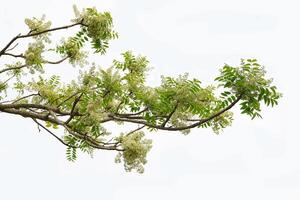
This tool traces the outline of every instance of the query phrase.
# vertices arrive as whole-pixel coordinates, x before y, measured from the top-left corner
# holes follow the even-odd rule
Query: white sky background
[[[96,58],[99,63],[107,65],[122,52],[128,50],[147,56],[153,68],[149,73],[149,84],[159,84],[160,75],[177,75],[188,71],[192,77],[199,78],[205,84],[210,84],[217,75],[220,67],[225,63],[238,66],[241,58],[256,58],[265,66],[269,76],[274,78],[276,84],[284,95],[276,109],[264,109],[263,118],[252,121],[248,118],[240,115],[238,109],[235,109],[235,120],[232,127],[226,129],[219,135],[215,135],[211,130],[195,129],[189,136],[173,133],[161,132],[148,134],[154,141],[154,146],[149,155],[144,174],[130,173],[125,172],[122,165],[113,164],[115,153],[101,151],[96,153],[94,159],[82,154],[75,163],[68,162],[65,157],[65,148],[45,132],[40,133],[30,120],[4,114],[0,114],[0,199],[10,200],[19,199],[43,200],[64,199],[134,199],[204,199],[208,200],[223,199],[239,200],[266,199],[300,199],[300,134],[298,129],[299,119],[299,87],[300,27],[299,21],[300,15],[298,1],[287,0],[281,1],[254,0],[248,1],[236,0],[214,0],[204,1],[200,0],[134,1],[93,1],[89,0],[81,1],[28,0],[24,1],[10,0],[1,0],[0,15],[1,33],[0,48],[18,33],[27,31],[23,22],[25,17],[40,16],[45,13],[47,18],[52,20],[54,26],[69,24],[69,19],[73,17],[72,6],[75,2],[79,8],[96,6],[100,10],[111,10],[120,38],[112,43],[107,55]],[[69,66],[51,66],[52,73],[61,73],[68,79],[76,78],[70,75],[74,69]]]

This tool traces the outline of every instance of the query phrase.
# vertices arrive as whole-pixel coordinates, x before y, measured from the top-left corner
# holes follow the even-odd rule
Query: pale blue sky
[[[86,1],[31,0],[23,1],[11,0],[1,2],[0,12],[1,34],[0,47],[19,32],[26,32],[23,18],[45,14],[53,22],[53,26],[68,24],[73,15],[72,4],[77,4],[79,8],[95,6],[100,10],[111,11],[120,38],[112,43],[107,55],[94,58],[99,64],[106,66],[123,51],[131,50],[135,53],[147,55],[153,70],[149,72],[148,84],[155,85],[159,83],[161,75],[176,75],[188,72],[193,77],[199,78],[205,84],[210,84],[218,74],[218,70],[224,63],[238,65],[241,58],[256,58],[265,66],[269,76],[274,78],[275,83],[284,95],[277,108],[263,110],[263,119],[251,121],[248,117],[240,116],[238,109],[234,110],[236,119],[231,127],[224,130],[220,135],[216,135],[210,130],[196,129],[188,136],[175,133],[159,132],[148,136],[154,139],[154,146],[149,155],[144,174],[126,173],[122,166],[114,164],[114,152],[97,152],[92,160],[84,154],[74,164],[65,160],[65,147],[44,132],[39,134],[36,126],[30,120],[0,113],[1,134],[0,147],[0,199],[10,200],[23,199],[37,200],[70,199],[121,199],[126,200],[149,199],[203,199],[207,200],[228,199],[234,200],[273,199],[300,199],[300,134],[298,129],[299,119],[299,90],[298,86],[300,46],[300,15],[298,1],[289,0],[283,1],[253,0],[249,1],[237,0],[174,0],[158,1],[84,0]],[[74,78],[73,68],[69,66],[60,66],[59,70],[53,67],[49,72],[62,74],[65,81]],[[112,131],[119,131],[116,127]]]

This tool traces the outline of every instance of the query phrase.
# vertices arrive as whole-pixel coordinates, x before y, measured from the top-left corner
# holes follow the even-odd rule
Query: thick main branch
[[[240,95],[239,95],[235,101],[234,101],[229,105],[225,108],[216,113],[211,115],[211,116],[204,119],[201,119],[197,122],[190,125],[179,127],[166,127],[165,128],[164,123],[161,125],[157,125],[149,123],[145,120],[137,120],[129,118],[123,116],[123,117],[111,115],[109,116],[112,118],[116,121],[126,122],[138,124],[142,124],[147,126],[151,128],[160,129],[158,130],[176,131],[180,131],[189,129],[197,127],[217,117],[221,115],[232,108],[242,97],[244,95],[242,94]]]

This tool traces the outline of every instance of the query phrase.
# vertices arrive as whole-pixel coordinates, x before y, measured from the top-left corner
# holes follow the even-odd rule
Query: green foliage
[[[111,16],[110,13],[106,12],[102,13],[99,13],[96,8],[88,8],[84,9],[81,13],[75,7],[75,13],[76,17],[73,21],[77,22],[81,22],[88,28],[84,28],[83,30],[85,38],[91,38],[91,42],[92,46],[95,50],[96,54],[97,53],[105,54],[106,50],[107,49],[109,44],[109,40],[118,38],[118,34],[114,31],[113,30],[113,21]]]
[[[76,146],[78,141],[76,138],[70,135],[66,135],[65,137],[64,135],[64,141],[69,145],[71,146],[69,146],[67,146],[66,152],[66,156],[68,160],[74,162],[77,158],[77,149],[73,147],[72,146]]]
[[[0,92],[5,91],[6,91],[6,90],[8,86],[6,83],[2,82],[0,82]]]
[[[85,40],[80,37],[82,36],[77,36],[78,34],[74,37],[70,37],[67,41],[63,41],[61,46],[59,46],[56,48],[56,52],[69,58],[69,62],[74,66],[76,65],[83,66],[86,64],[87,64],[86,57],[87,57],[87,53],[81,50],[85,42]]]
[[[0,75],[8,76],[0,80],[0,112],[13,113],[39,121],[43,121],[43,127],[55,136],[51,131],[57,131],[56,129],[62,128],[66,131],[60,141],[67,146],[66,152],[67,160],[76,161],[78,150],[92,156],[95,149],[112,150],[117,151],[116,162],[123,163],[126,171],[136,171],[142,173],[147,162],[146,157],[152,146],[152,141],[145,138],[145,133],[140,130],[145,127],[148,131],[164,130],[169,131],[179,131],[185,135],[189,133],[192,128],[211,128],[217,135],[225,128],[231,125],[233,120],[233,113],[229,111],[234,105],[239,104],[242,113],[248,115],[252,118],[261,117],[261,103],[271,107],[276,106],[281,95],[277,90],[276,86],[272,85],[272,80],[265,77],[266,73],[263,67],[254,59],[242,60],[240,66],[234,67],[226,64],[220,71],[220,76],[215,79],[219,85],[211,85],[203,86],[200,80],[189,78],[188,73],[175,77],[162,76],[160,85],[156,87],[146,86],[146,76],[149,69],[149,62],[146,57],[134,54],[129,51],[123,52],[121,60],[113,60],[111,67],[101,68],[93,64],[88,64],[88,52],[84,51],[89,47],[96,53],[105,54],[111,40],[117,38],[117,34],[113,29],[113,23],[111,15],[107,12],[100,13],[94,8],[88,8],[80,12],[74,7],[76,18],[72,21],[76,24],[49,30],[51,22],[46,22],[44,16],[40,19],[25,19],[30,31],[27,35],[18,36],[22,38],[32,38],[26,50],[20,56],[10,53],[14,48],[9,45],[10,50],[0,51],[0,57],[4,55],[23,60],[11,63],[0,69]],[[66,60],[74,66],[81,66],[79,77],[68,83],[63,83],[57,75],[46,78],[43,74],[47,64],[60,64]],[[49,37],[52,30],[60,30],[75,26],[80,29],[75,34],[62,40],[55,48],[49,47],[51,43]],[[119,124],[128,123],[137,124],[141,127],[128,133],[112,133],[106,130],[105,122],[111,122]],[[46,59],[50,52],[61,55],[63,59],[52,63]],[[10,91],[15,91],[16,97],[11,101],[6,99]],[[26,74],[31,76],[25,78]]]
[[[76,148],[68,147],[67,146],[66,152],[66,156],[68,161],[70,161],[74,162],[77,158],[77,152]]]
[[[261,109],[261,102],[268,106],[273,106],[278,104],[278,100],[281,96],[281,94],[277,92],[277,87],[271,84],[273,79],[266,79],[265,76],[266,70],[265,72],[264,67],[258,64],[256,59],[250,59],[246,60],[242,60],[241,66],[237,67],[233,67],[226,65],[221,69],[221,76],[215,79],[220,82],[220,86],[230,89],[226,91],[221,94],[224,100],[222,106],[226,106],[235,100],[237,96],[242,95],[241,104],[240,102],[242,114],[247,114],[253,119],[257,117],[261,117],[260,113]]]
[[[59,128],[57,124],[52,123],[48,121],[46,121],[46,127],[49,128],[58,129]]]

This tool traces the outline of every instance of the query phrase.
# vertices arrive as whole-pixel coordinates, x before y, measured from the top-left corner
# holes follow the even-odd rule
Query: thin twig
[[[8,52],[1,54],[4,55],[13,57],[17,58],[21,58],[25,59],[26,57],[22,54],[17,54],[7,53]]]
[[[175,112],[178,106],[178,104],[177,102],[174,108],[171,113],[170,113],[166,119],[162,124],[161,126],[164,127],[165,127],[165,126],[171,118],[172,116]]]
[[[7,71],[12,70],[22,69],[23,68],[29,66],[25,64],[17,67],[11,67],[0,70],[0,74]]]
[[[50,61],[44,60],[43,62],[47,64],[59,64],[66,60],[68,58],[70,58],[68,56],[60,60],[56,61]]]
[[[178,127],[164,127],[160,125],[157,125],[146,122],[146,121],[130,119],[124,117],[124,118],[112,115],[109,115],[109,118],[110,117],[116,121],[126,122],[138,124],[142,124],[152,128],[163,130],[172,131],[180,131],[190,129],[201,125],[219,116],[224,113],[230,109],[242,98],[243,94],[240,94],[235,101],[234,101],[227,107],[214,114],[207,118],[201,120],[197,122],[190,125]]]
[[[126,136],[128,136],[144,128],[146,125],[143,125],[143,126],[136,128],[138,129],[133,130],[126,134]]]
[[[148,110],[148,107],[146,107],[146,108],[138,112],[134,113],[116,113],[116,115],[123,117],[134,116],[135,115],[139,115]]]
[[[80,100],[81,96],[82,98],[83,93],[81,93],[79,97],[75,98],[75,100],[74,100],[70,115],[69,119],[65,122],[67,124],[73,119],[74,115],[75,108],[77,104]]]
[[[66,102],[81,92],[79,91],[73,94],[63,101],[57,106],[58,108],[64,104]],[[61,97],[60,96],[60,98],[61,98]]]
[[[6,50],[6,52],[10,51],[14,49],[18,46],[19,43],[16,43],[14,46]]]
[[[14,104],[18,102],[23,99],[33,96],[40,96],[40,94],[38,93],[36,94],[31,94],[20,98],[12,102],[12,104]]]
[[[50,32],[56,31],[59,30],[71,28],[71,27],[79,25],[85,26],[87,26],[82,23],[83,22],[77,22],[79,23],[75,23],[70,25],[49,29],[42,31],[34,33],[30,33],[25,35],[19,34],[10,40],[8,44],[0,51],[0,57],[5,53],[10,46],[11,45],[17,40],[21,38],[26,38],[35,36]]]
[[[44,126],[35,119],[33,117],[32,120],[45,130],[58,140],[63,144],[66,146],[74,148],[79,148],[76,146],[74,146],[65,142],[60,138]]]

